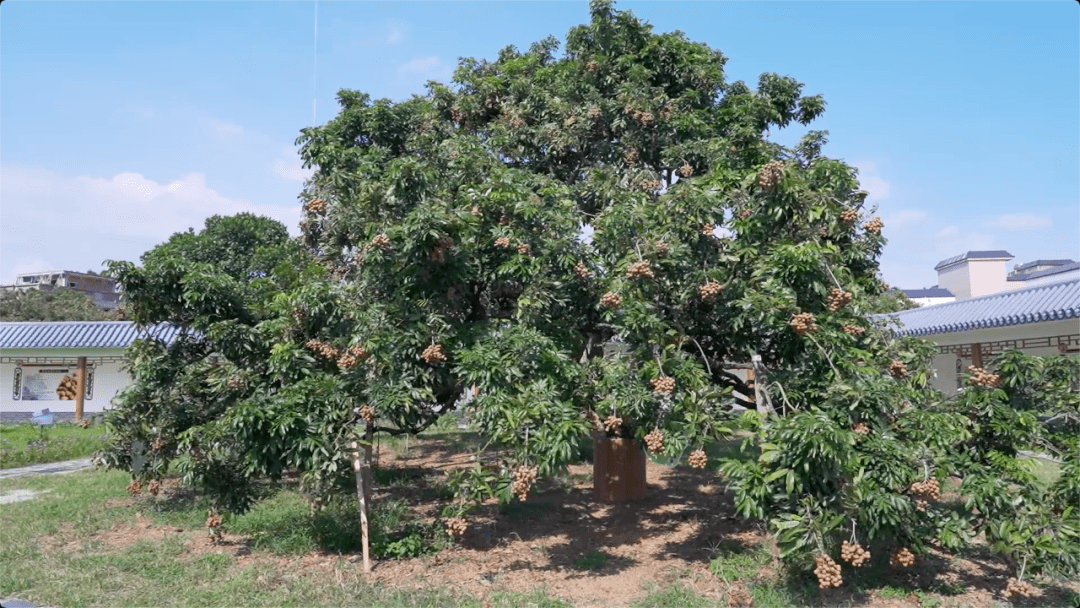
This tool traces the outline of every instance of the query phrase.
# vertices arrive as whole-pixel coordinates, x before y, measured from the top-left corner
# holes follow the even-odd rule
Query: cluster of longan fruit
[[[802,336],[816,331],[817,327],[813,313],[800,313],[793,316],[789,323],[789,324],[798,335]]]
[[[575,265],[573,271],[575,276],[580,279],[585,279],[590,278],[591,274],[590,270],[586,267],[584,263],[579,260]]]
[[[78,383],[75,376],[65,375],[61,380],[56,390],[59,400],[72,400],[76,399],[78,388]]]
[[[161,491],[161,482],[157,479],[153,479],[148,483],[146,488],[147,492],[154,496],[158,496]]]
[[[870,221],[864,224],[863,227],[864,230],[870,233],[876,234],[880,234],[882,229],[884,225],[880,218],[875,217]]]
[[[150,447],[153,452],[161,452],[167,447],[168,443],[166,439],[159,437],[150,442]]]
[[[819,588],[824,589],[831,587],[839,587],[843,581],[841,574],[841,567],[830,556],[823,554],[818,554],[815,559],[815,567],[813,571],[818,580]]]
[[[736,217],[741,220],[744,220],[750,217],[753,213],[753,208],[749,207],[745,207],[737,212]]]
[[[909,373],[906,365],[903,361],[897,360],[893,360],[890,364],[889,369],[889,373],[895,377],[900,378],[907,377]]]
[[[448,535],[455,538],[462,536],[468,528],[468,524],[464,518],[456,517],[452,517],[446,519],[445,528]]]
[[[495,240],[495,246],[502,248],[510,248],[510,239],[507,237],[500,237]]]
[[[688,458],[688,463],[691,467],[701,469],[706,467],[708,460],[705,450],[699,449],[692,451]]]
[[[622,300],[620,294],[613,292],[607,292],[600,297],[600,306],[611,309],[617,309],[620,305]]]
[[[339,349],[332,345],[313,338],[308,340],[305,344],[309,349],[317,352],[327,358],[336,359],[341,354]]]
[[[852,294],[842,289],[837,288],[833,288],[830,292],[828,300],[828,307],[831,312],[835,312],[851,303],[852,299]]]
[[[940,499],[940,485],[936,478],[932,477],[925,481],[912,483],[909,489],[911,493],[919,496],[923,496],[935,500]]]
[[[850,324],[845,324],[842,329],[843,332],[852,335],[862,335],[866,330],[862,327]]]
[[[872,432],[870,428],[866,423],[860,422],[855,424],[852,430],[856,433],[864,435],[868,435]]]
[[[632,164],[636,162],[639,158],[639,154],[638,150],[634,147],[629,147],[624,153],[624,159],[627,164]]]
[[[654,116],[651,112],[634,109],[632,106],[627,105],[624,109],[625,113],[632,116],[636,120],[647,126],[649,124],[654,121]]]
[[[660,255],[667,255],[670,251],[670,245],[663,241],[657,241],[654,245],[655,251]]]
[[[693,173],[693,169],[691,165],[687,163],[683,163],[678,170],[679,175],[684,178],[690,177]]]
[[[79,424],[81,428],[85,429],[90,427],[93,423],[92,422],[92,418],[84,418]]]
[[[715,225],[711,223],[706,223],[702,225],[701,233],[705,236],[714,236]]]
[[[1020,581],[1014,578],[1010,578],[1003,593],[1006,598],[1016,595],[1026,597],[1032,596],[1035,590],[1033,585],[1025,581]]]
[[[763,166],[759,172],[758,180],[759,186],[763,189],[770,189],[778,183],[783,174],[783,163],[779,161],[772,161]]]
[[[609,433],[616,433],[623,424],[623,419],[613,414],[612,414],[603,421],[603,428]]]
[[[510,223],[510,218],[504,214],[499,216],[498,225],[503,226],[508,226]]]
[[[221,516],[210,510],[208,512],[208,516],[205,522],[205,526],[208,530],[208,537],[211,544],[219,544],[223,539],[221,528],[223,521]]]
[[[1000,385],[1000,376],[989,372],[984,369],[969,365],[968,369],[971,374],[969,381],[972,385],[981,386],[992,388],[996,387]]]
[[[390,245],[390,239],[386,235],[382,234],[378,234],[371,239],[370,244],[377,247],[385,247]]]
[[[441,344],[431,344],[421,354],[421,356],[428,364],[433,365],[446,361],[447,358],[442,348]]]
[[[226,380],[226,384],[229,389],[235,390],[239,390],[244,389],[245,383],[242,377],[238,375],[233,375]]]
[[[521,465],[516,469],[512,475],[512,481],[511,490],[516,495],[519,500],[524,501],[527,499],[528,493],[531,487],[537,478],[538,468]]]
[[[662,432],[658,429],[654,429],[644,436],[644,440],[649,451],[655,454],[660,453],[664,450],[664,437]]]
[[[639,181],[641,190],[648,192],[658,191],[661,187],[661,181],[655,177],[650,177]]]
[[[517,253],[521,255],[530,255],[530,248],[528,244],[522,243],[517,246]]]
[[[673,377],[667,376],[663,376],[651,379],[650,383],[655,393],[666,393],[670,394],[675,389],[675,381]]]
[[[143,489],[143,485],[141,481],[137,479],[133,479],[128,485],[126,489],[129,494],[133,496],[137,496],[141,494]]]
[[[376,411],[370,405],[366,404],[360,408],[359,413],[360,417],[368,423],[373,423],[376,418]]]
[[[641,261],[628,265],[626,272],[626,277],[630,279],[647,278],[654,278],[654,273],[648,260],[641,260]]]
[[[717,297],[722,292],[722,288],[721,284],[714,282],[708,282],[703,285],[699,286],[698,290],[701,298],[706,301],[711,301]]]
[[[314,199],[308,202],[303,206],[307,211],[320,214],[324,213],[327,209],[327,203],[321,199]]]
[[[894,566],[911,567],[915,562],[915,556],[908,548],[904,547],[893,551],[889,561],[890,565]]]
[[[858,212],[853,209],[844,209],[841,213],[840,217],[842,222],[847,225],[853,225],[857,221],[858,217]]]
[[[870,560],[871,556],[870,552],[857,543],[853,543],[845,540],[842,544],[841,551],[841,557],[843,561],[849,562],[852,566],[857,568],[862,566]]]
[[[601,117],[601,110],[597,107],[593,106],[589,108],[587,113],[589,118],[595,120]]]

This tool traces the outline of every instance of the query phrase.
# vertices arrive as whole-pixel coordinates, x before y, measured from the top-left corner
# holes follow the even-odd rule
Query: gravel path
[[[79,459],[79,460],[39,464],[30,466],[6,469],[0,469],[0,479],[5,479],[44,474],[63,473],[67,473],[91,467],[93,462],[89,459]]]

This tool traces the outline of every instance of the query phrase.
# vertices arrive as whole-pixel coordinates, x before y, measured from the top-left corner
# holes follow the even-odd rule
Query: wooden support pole
[[[973,343],[971,347],[972,357],[972,363],[974,367],[978,368],[982,368],[983,366],[982,352],[981,343]]]
[[[356,441],[351,443],[354,453],[353,462],[357,486],[357,495],[360,505],[361,532],[363,567],[365,573],[370,572],[371,568],[369,546],[368,504],[367,494],[367,490],[364,478],[360,447]]]
[[[84,413],[84,406],[86,375],[86,357],[78,357],[76,378],[77,382],[75,405],[75,413],[74,418],[76,422],[82,421]]]

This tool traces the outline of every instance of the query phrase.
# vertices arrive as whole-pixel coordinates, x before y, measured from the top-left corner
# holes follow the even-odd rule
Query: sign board
[[[75,401],[78,389],[77,366],[73,364],[43,364],[39,365],[23,364],[15,368],[12,400],[33,401]],[[86,385],[83,399],[92,400],[93,367],[88,365],[86,372]]]
[[[32,424],[41,426],[52,425],[54,424],[54,414],[47,408],[40,410],[34,411],[31,418]]]

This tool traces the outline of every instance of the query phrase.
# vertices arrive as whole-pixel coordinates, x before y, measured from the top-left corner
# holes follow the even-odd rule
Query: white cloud
[[[404,34],[401,28],[397,26],[391,26],[390,30],[387,35],[386,40],[386,44],[395,44],[399,42],[404,39]]]
[[[891,189],[891,184],[879,175],[875,163],[868,161],[860,161],[854,164],[859,172],[859,177],[860,187],[864,190],[868,192],[870,200],[882,200],[889,197]]]
[[[40,258],[35,258],[27,262],[19,263],[13,265],[10,270],[10,276],[5,276],[2,281],[3,284],[11,284],[17,275],[22,274],[40,272],[59,269],[47,261]]]
[[[66,269],[84,270],[97,265],[105,258],[136,260],[141,254],[176,233],[192,228],[200,230],[209,216],[250,212],[280,220],[294,235],[299,234],[300,205],[256,205],[244,199],[227,196],[209,187],[203,174],[192,173],[167,182],[159,182],[134,172],[121,173],[111,177],[78,176],[68,177],[49,171],[4,163],[0,167],[0,195],[3,201],[3,222],[0,227],[0,257],[4,260],[5,276],[13,274],[8,261],[29,264],[47,260]]]
[[[303,181],[309,178],[315,172],[311,169],[305,169],[297,152],[293,147],[284,147],[281,156],[275,159],[272,164],[272,168],[274,173],[286,180],[293,181]]]
[[[959,234],[959,228],[955,226],[945,226],[935,234],[935,237],[939,239],[946,238],[953,238]]]
[[[442,69],[443,65],[442,60],[434,56],[418,57],[412,59],[403,65],[399,66],[398,71],[402,73],[429,74]]]
[[[1050,226],[1052,222],[1049,217],[1032,214],[1005,214],[997,217],[994,224],[999,227],[1011,231],[1031,230],[1032,229]]]
[[[926,224],[929,216],[924,211],[918,210],[901,210],[888,215],[885,221],[886,226],[896,229],[902,229],[910,226]]]
[[[215,119],[210,119],[209,123],[215,139],[220,143],[235,141],[241,138],[244,133],[244,127]]]

